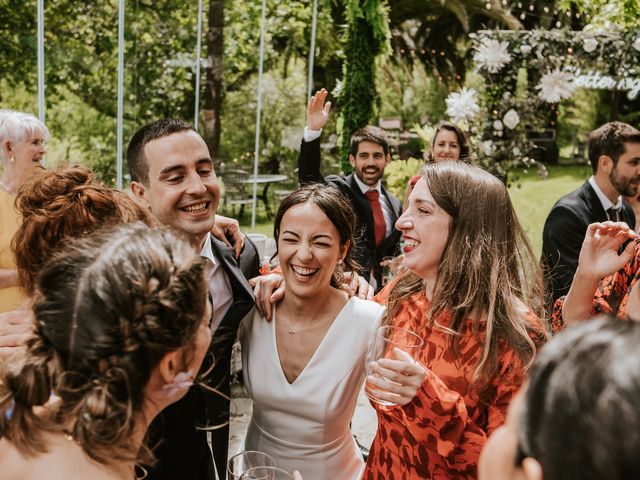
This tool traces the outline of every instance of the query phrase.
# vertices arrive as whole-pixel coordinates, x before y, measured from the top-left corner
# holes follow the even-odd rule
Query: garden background
[[[536,95],[520,85],[537,74],[529,63],[515,68],[512,79],[497,74],[493,80],[482,71],[474,57],[473,35],[488,31],[540,31],[544,42],[549,31],[568,37],[574,32],[622,35],[639,31],[640,6],[636,0],[528,1],[494,0],[319,0],[313,66],[313,89],[324,87],[331,91],[334,105],[331,120],[323,135],[324,173],[345,171],[345,140],[355,126],[371,123],[387,125],[395,144],[394,159],[387,173],[387,182],[400,196],[407,177],[414,173],[430,140],[431,125],[448,118],[446,99],[463,88],[477,90],[479,107],[485,110],[492,106],[492,81],[514,84],[514,96]],[[107,185],[115,185],[118,33],[118,1],[60,1],[44,3],[46,122],[52,133],[45,165],[82,164],[94,170]],[[542,224],[553,202],[589,177],[584,148],[587,133],[599,124],[616,118],[637,126],[640,100],[626,96],[624,91],[579,88],[568,98],[549,105],[534,123],[521,111],[520,134],[534,139],[539,132],[547,135],[537,148],[511,155],[512,148],[486,158],[482,142],[487,140],[486,127],[477,118],[464,124],[474,139],[473,150],[485,166],[499,173],[508,184],[519,215],[539,253]],[[253,172],[261,10],[260,1],[205,0],[200,77],[199,128],[220,171],[236,167]],[[181,117],[192,122],[195,114],[195,48],[197,41],[197,2],[182,0],[138,0],[125,2],[124,142],[142,124],[161,117]],[[291,179],[282,189],[295,187],[295,162],[303,128],[306,103],[313,2],[268,0],[266,4],[264,67],[259,162],[259,173],[283,173]],[[0,107],[37,112],[37,83],[36,0],[0,0]],[[605,47],[589,52],[593,61],[617,74],[620,65]],[[259,206],[255,231],[271,234],[271,223]],[[250,213],[240,219],[245,231],[250,231]],[[223,212],[233,215],[239,213],[223,203]],[[632,65],[624,75],[637,75],[637,65]]]

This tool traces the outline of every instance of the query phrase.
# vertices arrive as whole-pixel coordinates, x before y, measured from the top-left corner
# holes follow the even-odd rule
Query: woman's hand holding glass
[[[390,405],[396,405],[403,406],[411,402],[424,382],[426,375],[426,369],[412,358],[411,355],[395,347],[392,353],[392,358],[382,358],[371,363],[367,380],[369,392],[378,399],[386,402]]]

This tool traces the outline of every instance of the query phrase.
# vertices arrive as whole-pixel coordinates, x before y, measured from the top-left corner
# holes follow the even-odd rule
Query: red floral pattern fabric
[[[634,258],[617,272],[602,279],[595,293],[592,308],[592,316],[603,314],[613,315],[619,318],[626,318],[627,305],[630,291],[635,285],[640,277],[640,244],[636,244]],[[552,325],[555,333],[563,329],[565,325],[562,315],[562,308],[566,297],[564,295],[555,302],[552,314]]]
[[[403,407],[395,406],[387,407],[372,403],[378,414],[378,431],[371,447],[363,478],[367,480],[446,479],[476,478],[479,455],[490,433],[504,422],[508,405],[522,384],[524,377],[523,367],[514,352],[503,346],[499,362],[499,372],[481,393],[472,384],[473,373],[482,349],[482,336],[473,332],[471,319],[467,322],[460,338],[458,354],[446,341],[451,336],[433,326],[425,325],[424,314],[430,304],[424,293],[418,293],[403,304],[392,324],[421,334],[426,343],[415,359],[428,369],[427,378],[413,401]],[[389,285],[375,297],[378,302],[384,304],[393,285]],[[445,313],[437,319],[438,324],[448,326],[452,317]],[[528,312],[532,325],[541,325],[540,321],[533,313]]]

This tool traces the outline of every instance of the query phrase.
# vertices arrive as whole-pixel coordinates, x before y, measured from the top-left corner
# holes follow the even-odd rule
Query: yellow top
[[[15,197],[0,188],[0,269],[15,269],[16,265],[14,256],[11,250],[11,241],[20,224],[20,217],[18,213],[14,208]],[[13,310],[19,306],[21,302],[26,298],[20,287],[14,286],[7,288],[0,288],[0,313]]]

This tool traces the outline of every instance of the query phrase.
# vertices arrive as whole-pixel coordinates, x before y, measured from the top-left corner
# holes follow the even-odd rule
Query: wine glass
[[[256,467],[248,470],[244,472],[240,478],[240,480],[292,480],[295,478],[293,476],[284,470],[274,467]]]
[[[229,480],[239,480],[245,472],[257,467],[275,467],[276,463],[274,459],[269,455],[265,453],[257,451],[243,451],[232,457],[228,460],[227,471]]]
[[[372,375],[377,377],[384,378],[372,371],[371,367],[371,363],[384,358],[396,360],[393,352],[396,348],[407,353],[414,359],[416,352],[423,347],[424,343],[423,339],[417,334],[410,330],[393,326],[381,326],[377,330],[372,342],[369,346],[367,355],[366,376]],[[396,403],[378,397],[376,392],[380,389],[367,381],[365,384],[365,394],[373,401],[379,404],[387,406],[397,405]]]

